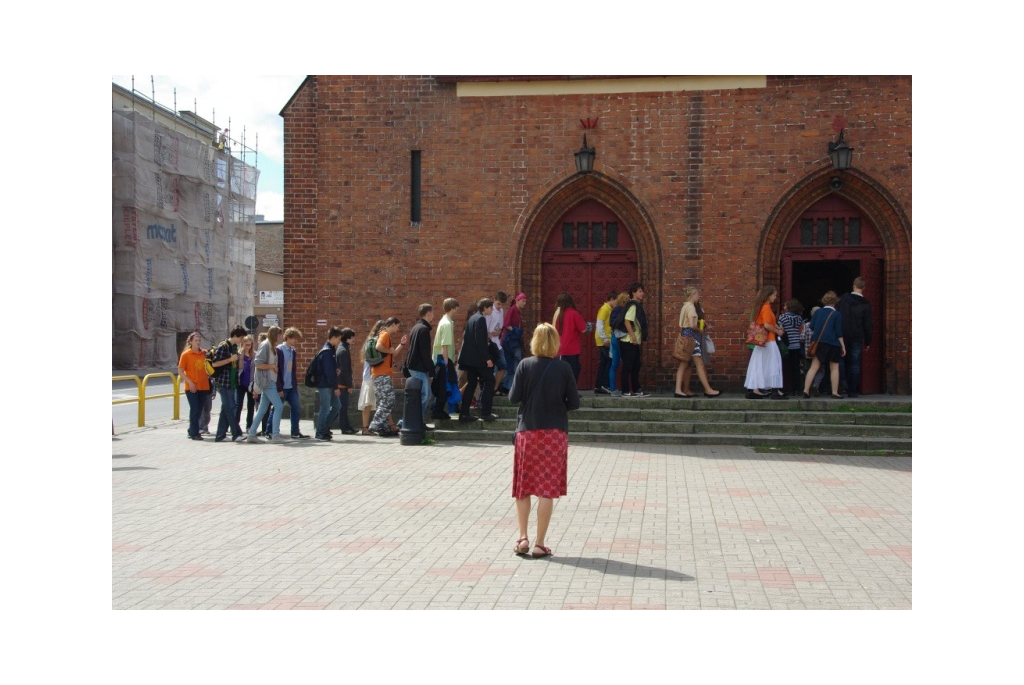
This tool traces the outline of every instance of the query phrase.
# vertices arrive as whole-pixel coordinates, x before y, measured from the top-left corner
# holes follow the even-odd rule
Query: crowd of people
[[[764,330],[763,338],[750,334],[747,341],[752,350],[744,383],[747,399],[787,399],[798,394],[806,399],[827,391],[834,400],[860,396],[861,390],[861,369],[863,352],[869,349],[872,337],[871,308],[863,293],[867,282],[859,275],[853,280],[851,292],[839,297],[834,290],[827,291],[821,298],[821,307],[816,306],[811,309],[809,321],[803,320],[803,304],[795,299],[785,301],[782,315],[776,317],[773,306],[778,297],[777,288],[769,285],[759,291],[750,310],[751,330]]]
[[[362,417],[361,432],[350,426],[348,407],[354,379],[351,343],[356,334],[351,328],[330,327],[325,342],[308,365],[302,382],[316,387],[319,406],[314,423],[314,440],[331,441],[335,421],[340,433],[394,437],[400,432],[393,416],[395,397],[393,378],[395,356],[404,352],[403,376],[419,380],[423,419],[451,420],[454,412],[462,423],[494,421],[493,396],[504,394],[517,409],[512,485],[519,535],[513,549],[516,555],[540,558],[553,554],[545,544],[555,499],[567,494],[568,414],[579,407],[580,356],[586,333],[592,332],[599,352],[595,393],[619,397],[647,397],[639,382],[642,343],[651,334],[643,305],[645,292],[638,281],[622,292],[609,291],[591,326],[568,293],[559,294],[551,323],[538,324],[526,349],[521,312],[528,300],[523,292],[510,299],[503,290],[470,304],[459,345],[454,323],[461,306],[454,297],[443,300],[443,314],[434,330],[435,312],[428,302],[417,307],[417,319],[407,335],[400,335],[401,321],[395,316],[374,323],[361,347],[362,381],[356,406]],[[285,401],[290,405],[290,439],[309,439],[299,429],[299,375],[296,348],[303,335],[298,329],[273,326],[256,340],[241,326],[233,327],[225,340],[206,351],[197,331],[188,336],[178,369],[189,406],[188,439],[201,441],[208,432],[213,395],[222,398],[214,441],[287,442],[279,430]],[[833,290],[825,293],[805,323],[802,303],[789,299],[778,318],[774,310],[779,291],[770,285],[760,289],[751,306],[748,340],[752,349],[744,384],[749,399],[809,397],[828,371],[832,397],[839,398],[841,378],[845,380],[849,397],[859,394],[861,354],[871,346],[871,309],[863,295],[866,281],[858,275],[849,294],[840,299]],[[686,287],[678,323],[680,336],[690,351],[676,369],[674,397],[693,397],[691,382],[694,369],[707,398],[722,395],[710,385],[706,357],[713,349],[698,288]],[[538,499],[536,534],[531,546],[528,531],[533,496]],[[245,431],[241,427],[243,404],[246,408]]]

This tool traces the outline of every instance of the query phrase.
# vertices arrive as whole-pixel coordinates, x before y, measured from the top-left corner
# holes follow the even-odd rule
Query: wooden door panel
[[[596,201],[586,201],[569,212],[556,223],[549,235],[542,260],[542,290],[541,319],[550,323],[555,310],[557,296],[562,292],[569,292],[585,321],[595,325],[596,315],[609,289],[623,290],[637,278],[636,252],[630,233],[614,213]],[[584,390],[594,388],[599,354],[591,331],[581,337],[580,371],[579,387]],[[609,221],[615,226],[616,238],[612,246],[607,234]],[[601,225],[602,239],[598,241],[594,239],[593,227],[595,223]],[[582,222],[586,224],[585,231],[581,234],[578,228]],[[579,249],[580,244],[585,241],[589,249]]]

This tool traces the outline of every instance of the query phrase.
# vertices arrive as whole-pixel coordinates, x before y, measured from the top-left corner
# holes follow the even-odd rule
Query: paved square
[[[112,607],[118,609],[910,609],[912,605],[911,458],[768,455],[733,446],[601,445],[570,443],[568,496],[557,500],[547,543],[555,555],[545,560],[519,559],[511,551],[517,535],[511,487],[512,445],[490,443],[402,447],[397,439],[342,435],[329,444],[310,441],[258,445],[188,441],[180,422],[122,433],[113,438]]]

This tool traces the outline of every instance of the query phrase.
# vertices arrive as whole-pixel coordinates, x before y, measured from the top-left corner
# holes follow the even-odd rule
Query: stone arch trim
[[[901,204],[885,186],[867,174],[855,169],[841,172],[826,167],[810,174],[799,181],[781,198],[769,216],[761,235],[758,268],[758,286],[775,280],[781,261],[784,241],[802,213],[819,200],[831,194],[836,194],[855,205],[874,225],[883,244],[885,253],[884,372],[888,393],[907,394],[911,393],[911,301],[912,297],[911,268],[911,222]],[[832,177],[839,177],[843,184],[840,190],[832,190],[829,182]]]
[[[644,303],[651,331],[661,330],[660,319],[662,294],[660,286],[663,254],[652,217],[640,201],[623,183],[599,172],[574,175],[551,187],[537,202],[522,222],[523,229],[516,245],[515,280],[528,295],[528,313],[533,321],[539,321],[542,263],[544,245],[550,231],[557,220],[578,203],[590,199],[600,202],[616,214],[629,228],[633,237],[637,253],[638,279],[653,290],[654,297]],[[648,344],[653,352],[644,354],[644,368],[658,360],[659,335],[652,335]]]

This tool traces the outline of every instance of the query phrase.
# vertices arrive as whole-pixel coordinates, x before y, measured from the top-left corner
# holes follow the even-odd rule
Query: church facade
[[[778,286],[780,303],[796,297],[808,313],[826,291],[848,292],[855,276],[864,276],[873,318],[873,341],[864,357],[863,392],[909,394],[912,388],[911,312],[912,85],[910,76],[481,76],[309,76],[283,108],[285,137],[284,320],[304,331],[308,355],[321,345],[329,325],[355,328],[357,345],[377,319],[398,315],[406,332],[413,325],[418,304],[454,297],[464,306],[498,291],[527,293],[526,331],[552,315],[559,292],[569,292],[586,320],[591,322],[608,293],[642,281],[650,335],[643,345],[641,383],[646,389],[668,391],[677,365],[671,357],[684,286],[697,286],[717,351],[709,359],[713,386],[740,391],[750,351],[743,341],[755,292],[764,285]],[[592,388],[597,358],[593,344],[582,353],[580,387]],[[852,148],[852,163],[832,159],[836,146]]]

